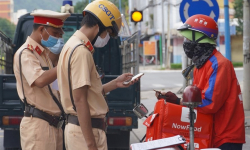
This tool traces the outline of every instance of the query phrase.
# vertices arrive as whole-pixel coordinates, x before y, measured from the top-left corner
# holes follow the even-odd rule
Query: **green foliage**
[[[5,35],[13,40],[15,32],[15,30],[16,26],[8,20],[4,18],[0,18],[0,29]]]
[[[80,1],[79,1],[75,4],[74,9],[75,13],[82,13],[82,12],[89,2],[89,0],[82,0]],[[126,19],[128,19],[129,15],[127,10],[128,8],[128,0],[121,0],[121,13],[125,15]],[[119,10],[119,0],[108,0],[115,4],[118,8]]]
[[[173,64],[172,62],[171,67],[171,69],[182,69],[182,64],[181,63],[179,64]]]
[[[75,4],[77,5],[74,5],[74,12],[77,13],[82,13],[82,12],[87,5],[88,5],[89,1],[87,0],[81,0],[83,1],[79,1]]]
[[[31,12],[36,9],[46,9],[56,11],[60,11],[61,9],[62,4],[63,0],[14,0],[14,10],[15,12],[20,9],[27,9],[28,12]],[[74,4],[75,3],[79,1],[81,0],[73,0]]]
[[[236,67],[243,67],[243,62],[232,62],[233,66]]]
[[[235,13],[234,18],[237,18],[238,20],[239,26],[236,27],[237,34],[242,34],[243,32],[243,0],[236,0],[234,1],[234,5]]]

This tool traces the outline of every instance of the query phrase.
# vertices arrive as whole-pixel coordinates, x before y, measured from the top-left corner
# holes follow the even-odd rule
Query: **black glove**
[[[177,97],[176,94],[173,93],[169,91],[166,93],[162,93],[164,94],[160,93],[157,98],[159,99],[163,98],[164,99],[168,102],[176,104],[178,104],[179,106],[180,102],[180,98]]]

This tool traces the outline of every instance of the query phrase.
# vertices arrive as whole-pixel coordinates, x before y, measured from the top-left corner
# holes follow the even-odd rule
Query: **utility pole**
[[[171,39],[170,34],[170,4],[168,1],[168,20],[167,29],[168,27],[167,33],[168,37],[167,35],[167,48],[166,59],[167,57],[166,62],[166,67],[167,69],[171,69],[170,60],[171,62],[170,58],[171,60],[170,53],[170,39],[171,41],[170,37]]]
[[[230,35],[230,31],[229,16],[229,7],[228,0],[224,0],[224,8],[225,24],[225,33],[224,31],[225,35],[225,44],[226,54],[226,58],[230,60],[231,62],[231,48]]]
[[[136,5],[135,6],[136,1],[134,0],[129,0],[129,12],[130,14],[132,10],[133,11]],[[134,27],[136,27],[132,21],[131,23],[131,18],[129,18],[130,25],[131,29],[131,33],[134,34],[136,32],[136,28]],[[129,16],[130,16],[130,15],[129,14]]]
[[[243,105],[245,110],[250,110],[250,20],[249,22],[250,17],[249,0],[244,0],[243,9],[243,46],[243,54],[244,58],[243,63]]]
[[[165,58],[166,55],[165,52],[166,54],[165,49],[165,38],[164,23],[164,19],[165,21],[164,16],[164,0],[161,1],[162,11],[162,58],[163,56],[162,60],[163,60],[162,64],[162,68],[165,68],[166,58],[165,60],[166,56]]]

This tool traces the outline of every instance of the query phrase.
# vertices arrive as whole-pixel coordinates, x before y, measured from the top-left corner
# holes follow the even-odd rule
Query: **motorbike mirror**
[[[148,110],[142,103],[138,105],[133,109],[133,111],[138,118],[140,119],[146,116],[148,112]]]

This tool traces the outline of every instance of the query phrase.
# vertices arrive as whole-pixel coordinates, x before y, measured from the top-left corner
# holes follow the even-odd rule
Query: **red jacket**
[[[227,59],[219,52],[216,50],[214,50],[213,54],[205,64],[199,69],[194,69],[194,78],[193,85],[196,85],[202,92],[202,100],[203,104],[198,107],[197,110],[202,113],[207,114],[213,114],[214,118],[214,123],[213,142],[213,147],[218,147],[225,143],[245,143],[245,138],[244,115],[243,104],[240,86],[237,80],[235,72],[231,62]]]

